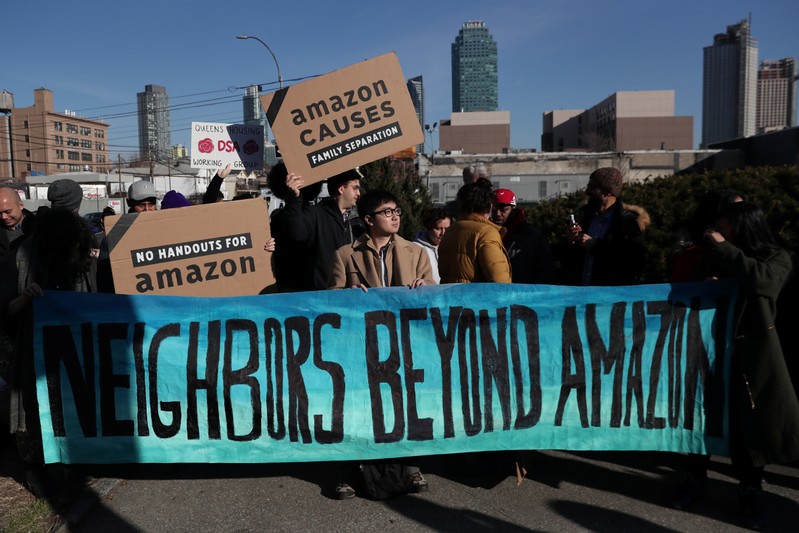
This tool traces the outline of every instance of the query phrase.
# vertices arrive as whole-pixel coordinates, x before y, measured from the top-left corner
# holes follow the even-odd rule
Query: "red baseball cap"
[[[515,194],[511,190],[507,189],[497,189],[495,192],[495,200],[497,204],[516,206],[517,205],[516,198]]]

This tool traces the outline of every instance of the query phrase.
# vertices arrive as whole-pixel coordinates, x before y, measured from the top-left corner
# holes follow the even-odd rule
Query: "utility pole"
[[[121,154],[118,154],[118,194],[120,198],[122,195],[122,186],[121,171],[121,167],[122,163]]]
[[[12,118],[10,113],[11,109],[2,109],[0,112],[4,112],[5,116],[4,120],[8,129],[8,142],[9,168],[10,172],[9,177],[13,179],[15,176],[15,165],[14,150],[12,132]]]
[[[435,166],[435,150],[433,142],[434,142],[433,135],[438,129],[438,122],[434,122],[431,128],[430,124],[425,124],[425,131],[430,135],[431,157],[431,166]]]

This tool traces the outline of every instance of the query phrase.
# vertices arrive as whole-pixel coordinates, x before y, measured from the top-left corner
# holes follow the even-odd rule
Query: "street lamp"
[[[429,124],[425,124],[425,131],[430,135],[431,157],[431,165],[434,165],[434,161],[435,151],[433,141],[433,135],[437,130],[438,123],[434,121],[432,128]]]
[[[282,89],[283,87],[283,81],[278,62],[276,57],[274,53],[270,47],[262,40],[255,36],[243,35],[239,35],[235,38],[243,40],[250,39],[254,39],[261,43],[270,53],[275,63],[277,69],[278,77],[279,88]]]

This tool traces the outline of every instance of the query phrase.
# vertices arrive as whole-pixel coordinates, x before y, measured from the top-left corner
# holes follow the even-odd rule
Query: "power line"
[[[28,127],[10,127],[8,131],[0,133],[0,141],[9,142],[15,138],[26,137],[25,145],[27,150],[45,149],[49,148],[74,152],[80,152],[91,147],[69,144],[54,144],[50,135],[31,135],[29,130],[45,127],[50,121],[45,118],[48,112],[44,112],[39,115],[29,115],[25,119]],[[167,106],[166,110],[169,114],[208,107],[228,105],[243,101],[241,94],[204,99]],[[92,161],[92,165],[112,165],[111,149],[118,153],[138,153],[141,147],[107,142],[111,139],[119,140],[139,137],[138,133],[130,135],[103,137],[101,142],[96,136],[89,141],[93,147],[99,142],[104,143],[104,151],[110,161],[100,163]],[[113,127],[115,132],[124,132],[126,128],[108,123],[109,119],[123,119],[140,116],[138,109],[134,111],[115,113],[93,117],[71,117],[77,119],[104,123],[109,130]],[[263,86],[277,85],[278,82],[268,82],[239,87],[232,86],[227,88],[175,96],[169,96],[170,101],[242,90],[254,85]],[[79,160],[70,160],[40,161],[16,156],[13,160],[20,164],[40,165],[57,164],[84,166],[90,162]],[[74,112],[80,112],[122,108],[139,104],[138,102],[116,104],[79,109]],[[239,116],[230,110],[203,118],[227,119],[224,122],[235,122]],[[182,127],[170,127],[169,134],[190,131],[190,124]],[[292,82],[318,77],[317,74],[286,80]],[[88,141],[85,137],[69,137],[68,133],[58,137],[83,141]],[[58,113],[54,114],[63,116],[67,122],[71,116]],[[91,148],[93,154],[98,152],[97,148]],[[39,116],[43,117],[37,122],[34,118]],[[11,159],[0,159],[4,163]],[[197,121],[194,116],[191,121]],[[134,126],[127,126],[133,130]]]

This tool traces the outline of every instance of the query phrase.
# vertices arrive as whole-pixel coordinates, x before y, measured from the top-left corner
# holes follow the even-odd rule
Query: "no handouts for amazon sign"
[[[269,238],[268,207],[262,198],[108,217],[106,224],[111,267],[116,292],[122,294],[145,294],[191,296],[233,296],[256,295],[274,283],[270,255],[262,249]]]
[[[285,162],[290,171],[303,176],[306,183],[313,183],[344,171],[406,149],[423,141],[423,135],[396,54],[392,52],[261,97],[261,101]]]

